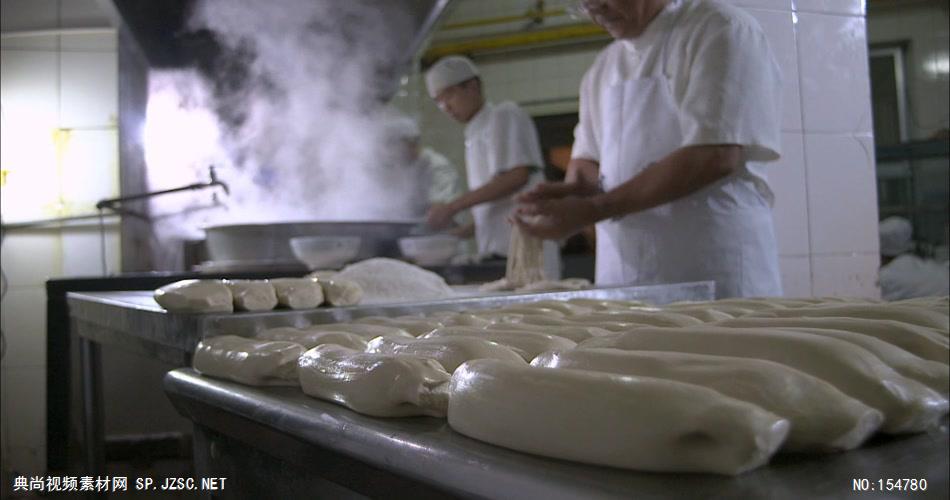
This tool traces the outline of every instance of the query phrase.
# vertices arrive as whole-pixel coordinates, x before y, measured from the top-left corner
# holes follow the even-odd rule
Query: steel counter
[[[102,381],[100,344],[110,344],[129,351],[156,358],[178,366],[187,366],[198,341],[205,336],[223,334],[251,335],[262,329],[280,326],[307,326],[313,324],[347,321],[370,315],[394,316],[453,310],[483,309],[546,299],[592,298],[645,301],[660,304],[681,300],[712,300],[715,287],[711,281],[652,286],[596,288],[578,291],[458,297],[439,301],[320,308],[307,310],[282,310],[258,313],[196,314],[172,314],[162,309],[152,298],[152,291],[87,292],[67,294],[71,332],[79,336],[82,389],[84,458],[87,472],[92,475],[102,473],[105,460],[103,446],[104,438]]]
[[[492,498],[730,498],[814,499],[850,497],[861,498],[948,498],[948,438],[947,421],[929,433],[898,437],[878,437],[858,450],[830,455],[779,455],[767,466],[736,477],[695,474],[646,473],[586,465],[525,454],[473,440],[450,430],[445,420],[425,417],[386,419],[364,416],[342,407],[308,397],[298,388],[257,388],[205,377],[188,368],[167,373],[164,388],[179,412],[196,423],[196,471],[199,476],[229,477],[231,487],[223,497],[279,496],[283,498],[362,495],[373,497],[429,497],[452,496]],[[911,478],[927,480],[926,492],[853,491],[854,480],[868,479],[871,486],[888,479]]]

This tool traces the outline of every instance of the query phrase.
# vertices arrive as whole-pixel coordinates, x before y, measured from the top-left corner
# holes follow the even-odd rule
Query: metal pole
[[[102,377],[101,366],[101,346],[91,340],[84,338],[80,338],[80,359],[82,378],[82,394],[83,438],[86,475],[97,477],[104,473],[105,465],[104,440]]]

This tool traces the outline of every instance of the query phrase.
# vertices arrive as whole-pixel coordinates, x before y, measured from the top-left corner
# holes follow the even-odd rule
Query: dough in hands
[[[340,404],[360,413],[377,417],[399,417],[425,415],[440,417],[445,415],[447,402],[445,388],[450,376],[436,360],[426,358],[361,352],[336,345],[326,344],[309,350],[299,358],[299,376],[302,390],[310,396]]]
[[[707,387],[730,397],[751,403],[789,420],[792,427],[782,450],[797,452],[831,452],[856,448],[878,429],[883,421],[883,415],[878,411],[845,394],[826,382],[784,365],[765,360],[673,352],[645,351],[627,351],[615,349],[575,349],[546,352],[534,359],[531,364],[540,367],[585,370],[665,379]]]
[[[198,343],[193,358],[193,367],[201,374],[227,379],[249,385],[265,386],[272,385],[281,385],[294,386],[298,385],[297,372],[297,360],[305,350],[303,346],[294,342],[261,340],[227,335],[205,338]]]
[[[233,312],[233,300],[231,290],[220,280],[203,280],[191,279],[176,282],[158,288],[153,295],[156,302],[165,309],[171,312],[193,313]]]
[[[453,430],[470,437],[508,448],[555,458],[637,470],[672,472],[703,472],[733,475],[761,466],[779,449],[789,431],[788,421],[749,403],[734,399],[707,388],[668,380],[575,370],[539,368],[484,359],[465,363],[453,374],[449,389],[448,421]]]

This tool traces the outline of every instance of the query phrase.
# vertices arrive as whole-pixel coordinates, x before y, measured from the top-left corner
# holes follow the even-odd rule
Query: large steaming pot
[[[205,227],[208,254],[212,261],[296,261],[288,242],[290,238],[301,236],[359,236],[362,240],[357,260],[375,257],[395,257],[399,255],[397,240],[401,237],[416,233],[416,229],[421,226],[419,221],[404,221],[402,222],[286,222],[280,223],[224,225]]]

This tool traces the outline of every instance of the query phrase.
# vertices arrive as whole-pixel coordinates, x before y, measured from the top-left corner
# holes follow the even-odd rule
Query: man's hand
[[[519,226],[526,234],[543,239],[562,239],[577,233],[585,227],[602,219],[600,208],[592,196],[577,196],[571,195],[566,197],[539,200],[520,204],[509,221]]]
[[[450,227],[453,222],[453,218],[456,213],[455,209],[449,203],[433,203],[428,210],[426,218],[426,224],[431,228],[435,230],[441,230]]]

